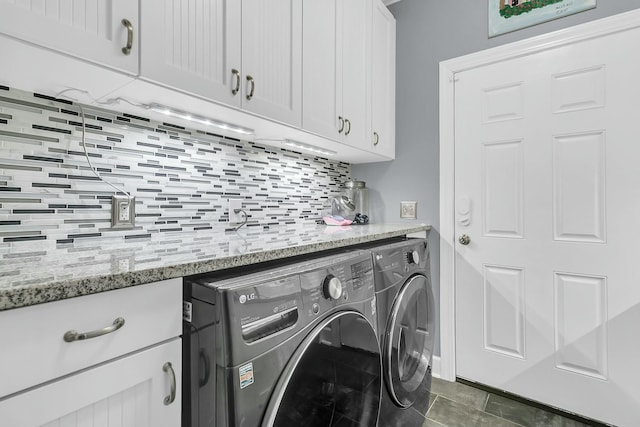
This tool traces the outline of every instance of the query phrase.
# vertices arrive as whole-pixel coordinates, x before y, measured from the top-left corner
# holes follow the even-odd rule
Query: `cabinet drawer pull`
[[[349,135],[349,134],[351,130],[351,123],[349,119],[345,119],[345,121],[347,125],[347,130],[345,131],[345,135]]]
[[[374,132],[374,137],[375,137],[373,145],[376,146],[378,145],[379,141],[379,134],[376,132]]]
[[[247,74],[246,79],[250,85],[250,90],[248,94],[246,96],[247,100],[251,100],[254,94],[255,84],[255,82],[252,76],[248,75]]]
[[[127,31],[127,41],[126,46],[122,48],[122,50],[123,54],[128,55],[130,54],[132,49],[133,43],[133,26],[131,22],[127,19],[122,19],[121,23],[126,27]]]
[[[235,76],[236,81],[235,86],[236,87],[232,90],[232,94],[235,95],[239,92],[240,86],[240,75],[238,70],[236,69],[232,69],[232,76]]]
[[[120,317],[114,320],[113,324],[105,328],[93,331],[82,333],[80,333],[74,330],[67,331],[64,335],[63,338],[65,342],[71,342],[89,339],[94,338],[111,333],[121,328],[125,323],[124,318]]]
[[[338,119],[339,119],[340,127],[338,131],[338,133],[342,133],[344,129],[345,122],[343,117],[341,116],[339,116]]]
[[[173,369],[171,362],[166,362],[163,366],[163,371],[170,373],[170,394],[164,397],[164,405],[167,406],[171,404],[175,401],[176,393],[176,379],[175,372]]]

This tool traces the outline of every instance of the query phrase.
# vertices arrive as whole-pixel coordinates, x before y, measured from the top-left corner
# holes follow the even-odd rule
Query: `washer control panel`
[[[334,262],[325,263],[317,268],[300,274],[300,283],[304,308],[304,316],[315,317],[343,304],[362,301],[373,297],[375,293],[373,279],[373,266],[370,254],[360,254],[343,257],[337,257]]]

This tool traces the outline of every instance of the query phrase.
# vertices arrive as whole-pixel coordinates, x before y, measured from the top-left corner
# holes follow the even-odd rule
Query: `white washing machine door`
[[[383,357],[385,381],[388,390],[391,397],[398,406],[407,408],[415,402],[420,388],[427,380],[431,363],[434,344],[435,321],[433,296],[429,280],[423,274],[416,274],[406,281],[396,296],[388,319],[383,346]]]
[[[289,427],[293,426],[316,427],[328,427],[345,423],[366,427],[376,427],[380,406],[382,375],[382,361],[375,329],[363,315],[355,311],[342,311],[330,316],[313,329],[300,345],[288,363],[275,388],[266,411],[262,426]]]

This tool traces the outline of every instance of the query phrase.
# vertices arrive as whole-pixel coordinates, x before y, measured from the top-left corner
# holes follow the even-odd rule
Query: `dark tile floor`
[[[517,401],[457,382],[451,382],[433,378],[429,409],[422,427],[469,427],[473,426],[510,427],[583,427],[589,425]]]

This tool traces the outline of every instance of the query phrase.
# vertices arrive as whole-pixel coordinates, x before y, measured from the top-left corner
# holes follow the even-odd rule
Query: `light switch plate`
[[[417,219],[417,202],[413,201],[401,201],[400,212],[400,218],[407,219]]]
[[[112,198],[111,218],[112,228],[117,228],[122,229],[133,228],[135,224],[135,197],[130,197],[123,195],[114,195]]]

